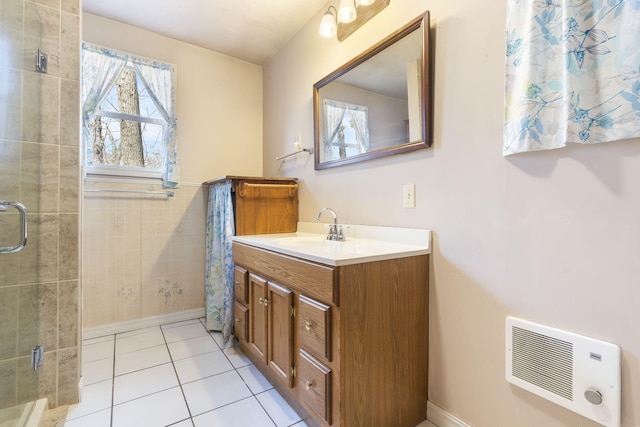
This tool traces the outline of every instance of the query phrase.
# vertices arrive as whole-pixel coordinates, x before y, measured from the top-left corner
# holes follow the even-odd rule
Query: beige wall
[[[177,68],[176,99],[181,187],[175,191],[175,197],[124,195],[100,193],[85,193],[83,217],[83,328],[89,328],[204,307],[204,273],[206,208],[207,188],[200,185],[204,181],[226,174],[261,176],[262,172],[262,67],[110,20],[83,13],[83,40],[89,42],[174,64]],[[161,190],[160,186],[135,183],[105,183],[85,182],[85,188]]]
[[[623,426],[640,426],[640,336],[638,330],[640,235],[640,140],[634,140],[591,146],[573,146],[557,151],[525,154],[503,159],[501,152],[503,109],[506,0],[481,1],[477,0],[393,0],[382,13],[341,43],[320,38],[317,33],[321,13],[315,16],[264,69],[264,174],[300,177],[300,220],[312,221],[323,206],[335,208],[341,222],[428,228],[433,230],[430,330],[430,400],[475,427],[536,427],[597,426],[592,422],[508,384],[504,378],[504,324],[507,314],[619,344],[623,351]],[[298,131],[305,147],[313,142],[312,84],[429,8],[435,39],[435,143],[432,149],[316,172],[311,158],[304,154],[280,167],[273,158],[291,151]],[[402,209],[402,185],[416,183],[416,209]]]

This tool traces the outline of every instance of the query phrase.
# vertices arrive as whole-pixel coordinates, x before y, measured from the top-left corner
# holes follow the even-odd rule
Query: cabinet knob
[[[239,281],[235,281],[235,285],[238,286],[242,285],[241,284],[241,282]]]
[[[306,330],[309,331],[312,329],[313,323],[310,321],[305,322],[305,326],[304,324]]]
[[[306,381],[305,384],[305,389],[307,390],[311,390],[313,385],[313,382],[311,381]]]

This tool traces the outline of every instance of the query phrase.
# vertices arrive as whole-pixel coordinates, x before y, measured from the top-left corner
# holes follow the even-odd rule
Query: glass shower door
[[[38,347],[38,283],[42,281],[40,274],[42,258],[38,248],[38,237],[26,239],[33,221],[41,210],[40,172],[43,161],[40,140],[32,135],[40,135],[40,79],[35,69],[37,47],[40,43],[40,20],[35,3],[31,0],[0,0],[0,379],[0,426],[20,426],[28,419],[32,406],[38,395],[38,382],[37,371],[32,366],[33,349]],[[37,220],[34,229],[38,229]]]

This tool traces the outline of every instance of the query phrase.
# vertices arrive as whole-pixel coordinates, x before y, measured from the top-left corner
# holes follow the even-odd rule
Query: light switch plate
[[[415,184],[408,184],[403,186],[403,207],[406,208],[415,208]]]

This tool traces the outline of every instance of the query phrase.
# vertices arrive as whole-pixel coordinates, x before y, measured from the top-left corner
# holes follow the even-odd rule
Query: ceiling
[[[325,5],[326,0],[142,0],[83,0],[83,12],[98,15],[148,30],[165,36],[232,56],[255,64],[262,65],[275,55],[287,42],[298,31]]]

